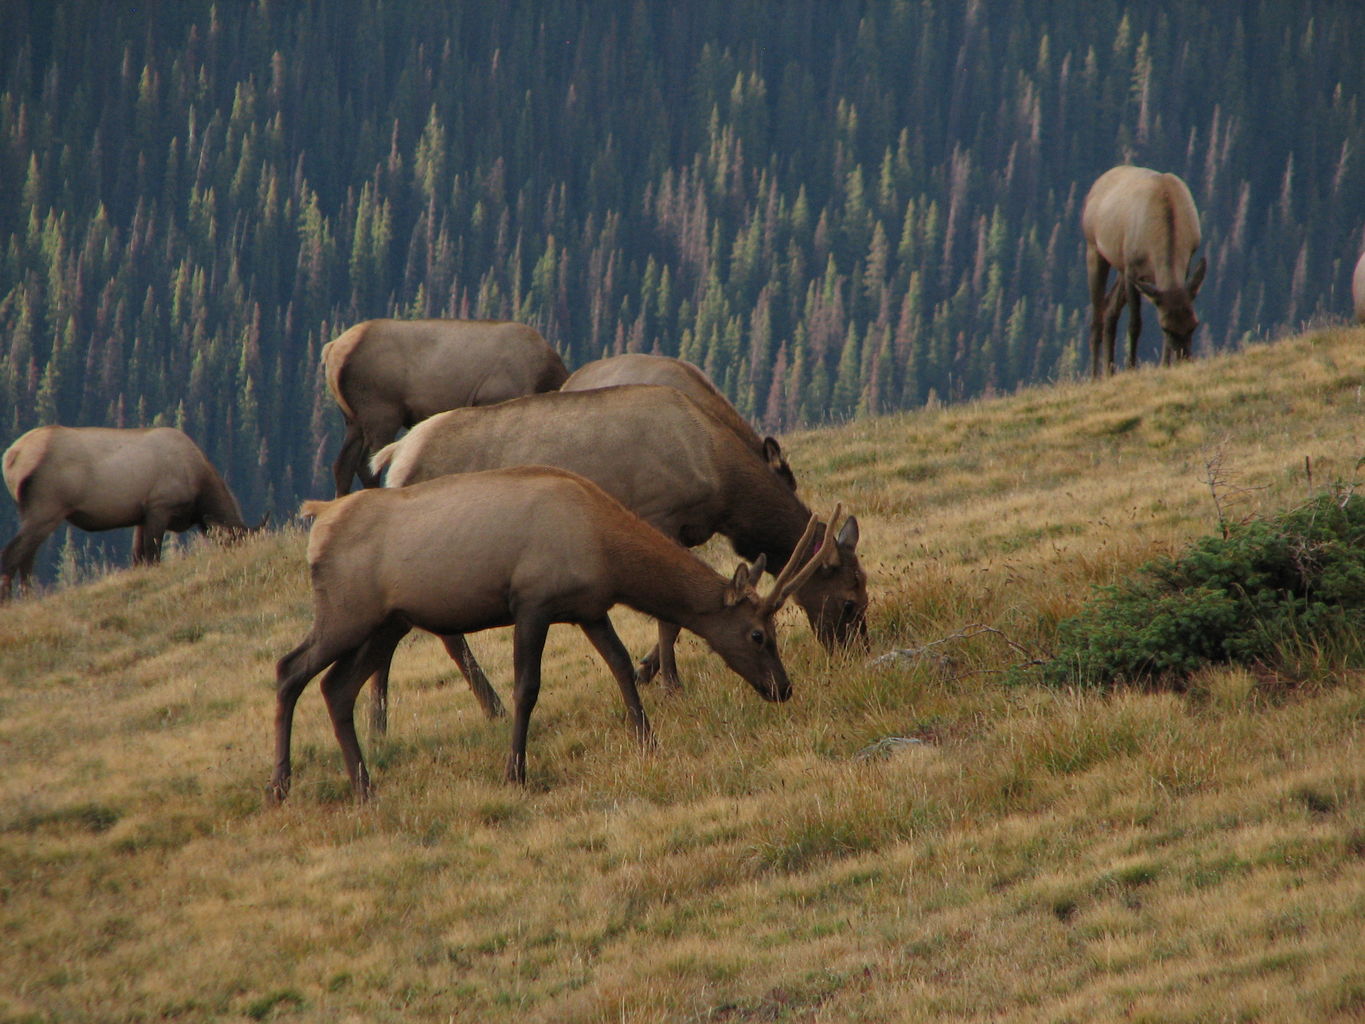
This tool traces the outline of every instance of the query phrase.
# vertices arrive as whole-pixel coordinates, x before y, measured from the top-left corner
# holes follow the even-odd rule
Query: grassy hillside
[[[1335,481],[1353,482],[1365,445],[1365,329],[1335,329],[1167,371],[1148,369],[1099,385],[1068,385],[792,436],[790,454],[810,500],[822,510],[839,497],[859,514],[872,589],[872,653],[920,649],[892,662],[827,658],[795,611],[784,611],[783,652],[799,693],[789,705],[765,706],[693,638],[680,645],[686,695],[645,694],[660,746],[646,755],[633,748],[613,683],[584,640],[567,626],[552,631],[525,793],[500,783],[509,727],[484,721],[431,637],[406,640],[395,662],[390,736],[365,741],[380,793],[371,806],[353,807],[315,684],[299,703],[293,797],[283,809],[263,806],[270,764],[273,662],[306,632],[311,617],[299,529],[228,550],[197,543],[160,568],[131,570],[0,610],[0,942],[0,1020],[682,1021],[1011,1020],[1357,1020],[1365,1010],[1365,774],[1362,677],[1325,669],[1293,680],[1237,669],[1207,670],[1184,692],[1072,692],[1003,684],[1008,666],[1048,648],[1056,621],[1077,608],[1090,589],[1235,517],[1289,506]],[[473,641],[493,681],[507,692],[510,637],[490,632]],[[650,624],[621,613],[626,644],[644,650]]]

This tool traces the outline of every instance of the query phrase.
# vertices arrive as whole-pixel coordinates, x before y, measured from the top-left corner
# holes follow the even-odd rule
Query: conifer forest
[[[496,0],[372,0],[112,3],[93,0],[0,0],[0,423],[5,444],[34,425],[180,425],[226,475],[249,517],[290,515],[301,496],[327,497],[342,420],[318,375],[319,348],[352,322],[378,316],[510,317],[537,326],[573,367],[624,350],[678,355],[701,365],[749,418],[771,432],[963,399],[1089,373],[1088,306],[1079,210],[1090,183],[1109,166],[1126,161],[1182,175],[1199,207],[1209,274],[1198,299],[1197,357],[1349,314],[1351,269],[1365,244],[1365,8],[1345,2],[1048,2],[1044,0]],[[1140,361],[1154,362],[1161,338],[1149,313]]]

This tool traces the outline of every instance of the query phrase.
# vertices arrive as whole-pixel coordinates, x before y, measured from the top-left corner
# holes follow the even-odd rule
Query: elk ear
[[[1135,283],[1136,288],[1145,296],[1154,302],[1156,301],[1159,294],[1153,282],[1142,279],[1138,279]]]
[[[1195,298],[1204,279],[1207,267],[1206,258],[1201,256],[1199,262],[1191,272],[1187,286],[1187,290],[1191,301]]]
[[[765,555],[760,554],[759,558],[751,565],[742,561],[737,567],[731,580],[726,586],[723,597],[724,607],[732,607],[742,601],[747,594],[753,591],[764,570],[766,563]]]
[[[849,516],[841,528],[836,539],[839,550],[851,552],[855,549],[860,539],[859,526],[855,516]]]
[[[771,470],[795,492],[797,486],[796,479],[777,440],[773,436],[768,436],[763,439],[763,455]]]

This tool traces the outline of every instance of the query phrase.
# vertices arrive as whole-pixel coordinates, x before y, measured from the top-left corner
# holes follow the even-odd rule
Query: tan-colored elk
[[[1187,185],[1176,175],[1123,164],[1102,174],[1090,189],[1082,210],[1082,228],[1086,244],[1087,273],[1092,309],[1091,333],[1092,375],[1097,378],[1114,372],[1117,323],[1125,304],[1129,307],[1129,368],[1135,367],[1141,326],[1140,295],[1145,295],[1155,306],[1163,334],[1162,365],[1189,358],[1193,334],[1199,323],[1192,305],[1207,271],[1203,257],[1192,269],[1189,263],[1201,240],[1198,212]],[[1111,267],[1119,272],[1113,289],[1105,292]]]
[[[572,373],[560,388],[565,391],[584,390],[631,384],[649,384],[672,387],[680,391],[733,430],[754,452],[767,461],[771,469],[795,491],[797,482],[777,439],[771,436],[761,437],[700,368],[682,359],[643,353],[627,353],[590,362]]]
[[[557,389],[569,374],[560,357],[534,328],[515,322],[442,319],[401,320],[373,319],[352,326],[322,348],[322,361],[327,385],[344,416],[346,433],[333,469],[338,496],[347,493],[356,474],[367,488],[377,483],[366,467],[368,455],[392,441],[401,430],[434,414],[458,407],[494,404],[518,396]]]
[[[691,548],[719,533],[729,538],[739,556],[752,560],[763,554],[771,566],[807,559],[800,538],[812,512],[730,428],[672,387],[629,385],[594,390],[535,395],[484,408],[454,410],[425,420],[399,441],[378,452],[371,464],[376,472],[387,470],[387,486],[399,487],[453,473],[532,464],[556,466],[587,477],[665,535]],[[867,582],[855,550],[860,537],[857,520],[850,516],[837,534],[827,562],[793,594],[827,649],[866,639]],[[645,680],[657,671],[671,688],[679,685],[673,647],[677,626],[661,618],[658,652],[641,668]],[[476,692],[487,685],[468,650],[453,650],[452,655]],[[373,692],[375,728],[383,730],[386,684],[381,674]],[[497,714],[498,704],[488,701],[484,709]],[[823,542],[825,526],[820,525],[816,537]]]
[[[1355,267],[1353,278],[1353,297],[1355,317],[1358,323],[1365,324],[1365,253],[1362,253]]]
[[[144,429],[74,428],[52,425],[32,429],[16,440],[3,455],[3,477],[20,513],[20,530],[1,553],[0,599],[9,598],[15,576],[23,585],[29,579],[38,547],[64,521],[89,532],[136,526],[133,555],[135,564],[158,561],[165,531],[181,532],[196,526],[239,534],[249,530],[226,483],[192,439],[178,429],[166,427]]]
[[[513,626],[515,718],[505,777],[510,782],[525,782],[527,732],[541,683],[541,658],[549,625],[560,622],[578,624],[609,667],[620,689],[632,727],[642,744],[651,741],[650,725],[637,692],[631,661],[607,615],[616,603],[672,620],[697,633],[767,701],[786,701],[792,688],[778,652],[773,619],[788,594],[824,563],[820,553],[798,572],[792,559],[768,595],[760,598],[754,587],[764,563],[741,564],[729,581],[651,527],[589,481],[568,472],[537,466],[448,476],[403,489],[369,490],[329,502],[305,502],[302,514],[315,516],[307,547],[316,615],[309,636],[277,664],[276,761],[269,792],[279,801],[287,795],[291,776],[290,747],[294,707],[308,680],[330,665],[321,687],[355,794],[362,799],[370,793],[370,780],[354,728],[353,711],[358,692],[371,672],[387,668],[399,640],[415,626],[451,642],[469,632],[506,625]],[[811,518],[801,548],[815,533]]]

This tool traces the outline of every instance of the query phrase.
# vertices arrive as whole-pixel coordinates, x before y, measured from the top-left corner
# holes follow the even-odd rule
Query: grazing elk
[[[727,536],[740,557],[752,560],[763,554],[772,566],[804,561],[808,554],[799,539],[812,513],[785,483],[724,424],[675,389],[648,385],[627,385],[596,390],[535,395],[484,408],[454,410],[425,420],[398,442],[378,452],[371,464],[376,473],[387,469],[387,486],[399,487],[453,473],[531,464],[556,466],[587,477],[665,535],[691,548],[719,533]],[[867,582],[855,551],[860,536],[857,520],[850,516],[838,532],[826,562],[793,594],[826,648],[866,639]],[[661,618],[659,647],[642,668],[643,680],[659,672],[668,687],[679,686],[673,647],[677,626]],[[375,728],[383,729],[387,685],[381,673],[374,687]],[[467,669],[474,661],[467,649],[450,652],[476,691],[482,676]],[[825,526],[820,525],[816,537],[823,543]]]
[[[584,390],[631,384],[649,384],[671,387],[680,391],[733,430],[751,450],[767,461],[771,469],[795,491],[797,486],[795,477],[777,440],[772,436],[760,437],[751,425],[725,397],[701,369],[686,361],[670,357],[639,353],[628,353],[591,362],[573,372],[560,388],[565,391]]]
[[[365,465],[368,455],[392,441],[400,430],[437,413],[454,408],[494,404],[516,396],[557,389],[569,374],[558,354],[534,328],[514,322],[441,319],[410,320],[374,319],[354,325],[323,347],[322,359],[327,385],[344,416],[345,436],[333,468],[338,496],[348,493],[354,475],[367,487],[377,485]]]
[[[220,529],[239,535],[248,531],[235,498],[200,448],[182,430],[166,427],[145,429],[75,428],[52,425],[28,430],[3,455],[3,478],[20,511],[20,531],[3,549],[0,600],[10,597],[14,577],[26,583],[40,544],[64,521],[89,532],[135,526],[134,563],[158,562],[166,530],[181,532],[197,526],[205,530]]]
[[[1087,275],[1092,306],[1091,343],[1093,378],[1114,372],[1117,323],[1125,304],[1129,307],[1129,369],[1136,366],[1141,323],[1140,294],[1154,303],[1163,334],[1162,365],[1190,357],[1192,336],[1199,322],[1192,306],[1207,269],[1203,258],[1191,269],[1190,261],[1201,240],[1199,217],[1189,189],[1178,176],[1123,164],[1099,176],[1087,195],[1082,212],[1082,228],[1086,244]],[[1119,272],[1113,289],[1105,293],[1111,266]]]
[[[631,660],[607,617],[617,603],[678,622],[697,633],[767,701],[787,701],[792,688],[777,649],[773,617],[787,596],[824,562],[820,553],[798,572],[792,559],[769,594],[761,598],[753,586],[764,566],[741,564],[729,581],[652,528],[588,480],[562,470],[533,466],[449,476],[403,489],[366,491],[328,502],[306,501],[301,512],[314,517],[307,553],[314,595],[314,625],[305,640],[277,663],[276,760],[269,793],[283,801],[291,779],[290,745],[294,707],[308,680],[330,665],[321,687],[355,795],[366,798],[371,785],[352,719],[357,694],[371,672],[387,668],[399,640],[416,626],[450,641],[468,632],[509,625],[514,629],[515,719],[505,776],[508,782],[525,782],[528,725],[541,685],[541,659],[549,625],[560,622],[578,624],[609,667],[618,684],[635,734],[643,744],[651,740],[650,726],[637,692]],[[812,517],[803,539],[808,542],[816,527]]]
[[[1365,324],[1365,253],[1363,253],[1356,264],[1353,277],[1353,297],[1355,317],[1358,323]]]

